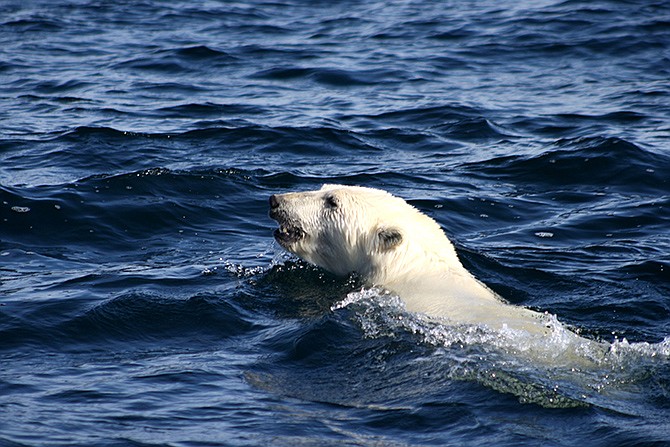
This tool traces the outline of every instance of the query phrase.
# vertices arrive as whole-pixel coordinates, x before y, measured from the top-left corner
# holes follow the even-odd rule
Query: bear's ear
[[[403,241],[403,237],[399,229],[383,227],[378,230],[377,235],[377,240],[378,246],[381,251],[386,251],[394,248],[399,245]]]

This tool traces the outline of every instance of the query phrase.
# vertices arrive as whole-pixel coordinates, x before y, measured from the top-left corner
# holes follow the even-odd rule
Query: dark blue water
[[[9,446],[430,445],[515,446],[647,446],[670,445],[670,3],[662,1],[499,1],[459,2],[279,0],[275,2],[161,1],[5,1],[0,6],[0,444]],[[273,222],[267,217],[267,197],[273,193],[317,188],[325,181],[379,187],[405,198],[442,224],[468,268],[512,303],[548,312],[587,338],[611,343],[610,353],[595,367],[572,370],[559,363],[532,364],[472,328],[444,327],[404,312],[393,299],[362,287],[356,278],[337,278],[286,255],[272,241]]]

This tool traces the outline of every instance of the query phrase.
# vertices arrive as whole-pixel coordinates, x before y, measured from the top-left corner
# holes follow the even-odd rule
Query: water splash
[[[446,363],[449,378],[453,380],[473,380],[500,392],[514,394],[522,403],[532,403],[551,408],[568,408],[593,404],[607,406],[617,400],[610,397],[635,389],[652,374],[659,359],[662,365],[670,356],[670,336],[659,344],[631,343],[624,339],[609,343],[599,342],[579,337],[563,325],[555,315],[545,314],[542,319],[549,330],[549,336],[538,339],[525,332],[504,327],[498,331],[479,325],[456,325],[424,315],[408,313],[399,297],[378,288],[363,288],[349,294],[330,308],[334,313],[348,308],[365,337],[375,339],[385,337],[399,339],[410,337],[419,345],[430,349],[430,356]]]
[[[234,275],[240,278],[250,278],[258,276],[268,272],[279,266],[282,266],[287,260],[291,259],[291,255],[284,251],[279,249],[277,243],[273,243],[255,255],[256,259],[263,263],[260,265],[250,266],[232,260],[219,257],[218,262],[222,263],[222,266],[225,271]],[[207,267],[201,272],[205,275],[213,275],[218,269],[218,267]],[[266,258],[270,255],[272,255],[269,263],[266,262]]]

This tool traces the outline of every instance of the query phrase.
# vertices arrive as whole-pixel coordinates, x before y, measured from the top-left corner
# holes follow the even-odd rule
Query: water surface
[[[670,444],[670,184],[670,28],[667,2],[615,1],[343,2],[183,2],[9,1],[0,7],[0,444],[16,446],[407,445],[648,446]],[[267,197],[273,193],[317,188],[325,181],[379,187],[402,197],[443,225],[469,270],[512,303],[542,311],[588,338],[612,345],[597,367],[573,370],[558,362],[533,363],[518,355],[525,345],[508,345],[480,328],[448,327],[403,311],[397,299],[362,286],[356,278],[337,278],[284,254],[272,240],[273,223],[267,216]]]

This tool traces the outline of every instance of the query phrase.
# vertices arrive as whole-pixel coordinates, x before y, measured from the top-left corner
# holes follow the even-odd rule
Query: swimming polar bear
[[[366,187],[325,184],[320,190],[272,195],[269,200],[271,217],[280,224],[273,237],[288,251],[309,262],[337,275],[358,274],[367,285],[383,288],[398,296],[405,304],[407,311],[421,313],[457,324],[485,326],[495,331],[503,330],[543,337],[551,335],[546,315],[521,307],[509,304],[471,274],[460,262],[454,247],[436,222],[403,200],[385,191]],[[570,331],[562,331],[562,337],[587,342]]]

